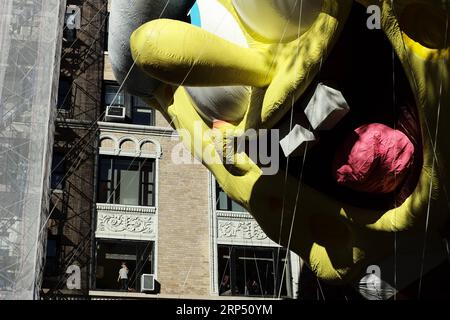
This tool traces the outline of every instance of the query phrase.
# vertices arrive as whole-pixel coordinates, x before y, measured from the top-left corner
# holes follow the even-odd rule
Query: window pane
[[[145,108],[149,108],[148,104],[142,99],[136,96],[131,97],[133,98],[133,106],[136,107]]]
[[[219,246],[218,251],[218,258],[219,264],[218,269],[219,291],[219,295],[228,296],[232,295],[231,290],[231,283],[230,264],[230,260],[231,254],[230,247],[226,246]]]
[[[227,211],[242,212],[246,212],[246,209],[231,199],[222,189],[217,182],[216,182],[217,210]]]
[[[71,94],[72,80],[67,78],[61,78],[59,82],[58,92],[57,103],[57,108],[60,109],[66,110],[70,109],[71,99]]]
[[[110,180],[111,174],[110,175],[111,169],[111,161],[112,160],[103,158],[100,162],[100,174],[99,176],[101,181],[106,181]]]
[[[98,201],[101,203],[111,203],[127,205],[154,206],[154,161],[150,159],[144,160],[139,160],[127,158],[102,158],[100,162],[99,181],[99,192]]]
[[[281,283],[281,296],[287,296],[286,284],[290,285],[286,269],[282,278],[286,253],[286,249],[253,247],[233,246],[218,245],[218,269],[219,295],[255,296],[266,297],[273,297],[278,296]],[[289,268],[289,261],[286,267]]]
[[[54,257],[56,256],[57,248],[57,244],[55,239],[48,239],[47,242],[47,249],[46,253],[47,257]]]
[[[129,205],[139,205],[139,171],[129,169],[131,170],[122,170],[120,173],[120,184],[121,182],[120,191],[120,204]]]
[[[51,189],[62,190],[64,187],[65,169],[65,165],[64,154],[58,152],[54,152],[52,161],[51,182]]]
[[[246,212],[246,209],[242,207],[242,206],[235,202],[236,201],[231,200],[231,211],[238,212]]]
[[[119,86],[115,85],[106,85],[105,88],[104,96],[105,106],[113,105],[117,106],[118,105],[124,106],[124,96],[123,92],[119,93],[116,98],[116,95],[119,89]]]
[[[101,203],[110,203],[112,202],[108,201],[108,190],[109,190],[108,186],[108,182],[100,181],[99,183],[99,187],[98,202]]]
[[[147,169],[146,171],[148,178],[149,183],[154,183],[154,172],[155,162],[152,160],[147,160],[148,171]]]
[[[58,242],[54,237],[51,239],[47,239],[47,246],[46,257],[45,268],[44,272],[46,276],[52,276],[57,275],[58,271],[58,265],[57,252]]]
[[[143,100],[139,97],[133,96],[132,99],[133,108],[132,109],[132,122],[133,124],[142,125],[153,125],[154,113],[153,109]]]
[[[153,112],[151,109],[147,108],[133,108],[132,120],[133,124],[140,125],[146,125],[148,126],[153,125]]]
[[[116,160],[115,174],[119,185],[116,188],[116,203],[127,205],[139,205],[139,165],[138,161],[136,161],[125,159]]]
[[[141,170],[142,174],[141,189],[141,201],[143,206],[154,206],[154,190],[153,186],[154,180],[154,160],[147,159],[142,163]]]
[[[99,184],[99,190],[98,201],[101,203],[114,203],[114,199],[112,195],[111,195],[114,189],[113,185],[112,176],[112,160],[108,158],[102,158],[100,161]]]
[[[222,191],[220,189],[218,196],[218,204],[217,209],[220,210],[228,211],[228,198],[226,194]]]

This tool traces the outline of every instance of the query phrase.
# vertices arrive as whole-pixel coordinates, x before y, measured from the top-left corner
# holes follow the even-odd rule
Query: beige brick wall
[[[210,273],[209,269],[210,251],[208,208],[208,171],[201,165],[177,165],[172,162],[170,157],[172,148],[177,142],[165,138],[160,139],[163,151],[163,157],[160,162],[159,173],[159,208],[158,279],[161,284],[161,293],[172,294],[210,295]]]
[[[160,127],[167,128],[171,128],[168,121],[165,118],[159,111],[156,111],[155,124],[155,126]]]
[[[108,53],[105,53],[104,66],[104,80],[111,81],[116,81],[116,79],[113,73],[111,62],[110,58]]]

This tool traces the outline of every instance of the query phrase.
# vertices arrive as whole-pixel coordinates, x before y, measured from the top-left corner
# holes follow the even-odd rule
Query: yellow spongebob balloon
[[[298,253],[319,278],[335,283],[357,282],[371,264],[381,265],[386,275],[395,267],[389,262],[398,259],[397,271],[412,270],[416,278],[440,261],[427,258],[440,256],[442,250],[441,244],[450,209],[450,138],[446,121],[450,119],[449,48],[449,3],[441,0],[358,1],[346,0],[266,0],[199,0],[196,5],[200,14],[198,25],[171,19],[155,19],[137,28],[131,36],[131,54],[138,68],[161,83],[151,95],[158,103],[158,108],[178,130],[187,130],[191,136],[183,141],[214,175],[224,191],[250,212],[270,238]],[[249,129],[286,129],[287,147],[280,152],[279,169],[275,174],[265,174],[261,163],[249,157],[246,151],[234,152],[231,164],[206,160],[205,155],[220,159],[229,142]],[[375,132],[378,141],[391,141],[391,132],[397,132],[412,152],[406,155],[401,149],[403,168],[396,167],[398,159],[387,144],[372,152],[363,141],[348,140],[350,135],[365,135],[361,128],[376,128],[388,129]],[[360,163],[362,157],[354,153],[362,144],[365,154],[377,154],[376,159],[368,157],[364,164],[369,169],[352,168],[356,185],[345,185],[336,180],[335,159]],[[203,132],[216,132],[203,137],[195,133],[199,123]],[[370,24],[379,14],[381,30]],[[299,149],[309,133],[310,145]],[[383,159],[383,155],[394,158],[392,166]],[[217,131],[225,135],[224,139],[215,138]],[[384,184],[390,180],[389,190]]]

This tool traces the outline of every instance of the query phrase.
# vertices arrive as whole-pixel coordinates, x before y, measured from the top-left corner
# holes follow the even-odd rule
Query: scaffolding
[[[44,229],[48,213],[48,198],[50,162],[53,140],[53,125],[61,43],[62,18],[65,1],[55,0],[1,0],[0,5],[0,144],[0,299],[36,299],[39,294],[39,287],[42,280],[43,252],[45,252],[45,234]]]

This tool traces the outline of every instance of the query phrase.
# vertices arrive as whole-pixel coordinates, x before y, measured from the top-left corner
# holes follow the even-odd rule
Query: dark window
[[[58,91],[57,104],[57,108],[60,109],[65,110],[69,110],[71,105],[72,96],[71,95],[73,80],[70,78],[61,77],[59,83]]]
[[[281,297],[287,297],[287,286],[290,286],[291,281],[290,272],[290,264],[288,259],[285,267],[286,255],[286,249],[234,246],[218,245],[218,275],[219,295],[248,296],[271,297],[279,297],[281,287]]]
[[[140,98],[135,96],[132,96],[132,123],[138,125],[145,125],[150,126],[154,125],[154,110],[144,101]]]
[[[139,125],[153,126],[155,119],[155,112],[154,108],[149,105],[142,99],[136,96],[130,94],[123,90],[119,93],[120,86],[115,82],[105,82],[104,86],[103,97],[105,109],[108,106],[120,106],[126,108],[127,122],[134,124]]]
[[[119,85],[111,84],[106,84],[104,88],[104,102],[105,106],[111,106],[109,105],[118,106],[125,106],[125,96],[123,92],[118,93],[120,87]]]
[[[106,52],[108,51],[109,31],[109,24],[110,14],[108,11],[106,14],[105,20],[106,19],[105,23],[104,40],[104,51]]]
[[[146,159],[142,160],[127,158],[118,158],[102,157],[100,161],[99,203],[106,203],[143,206],[154,206],[155,170],[154,159]]]
[[[52,276],[57,275],[58,271],[57,250],[58,245],[59,241],[58,242],[58,237],[54,236],[49,236],[47,240],[46,260],[45,267],[45,271],[44,271],[46,276]]]
[[[246,212],[246,209],[231,199],[222,189],[219,185],[220,184],[216,183],[216,209],[218,210],[225,211],[242,212]]]
[[[52,163],[51,180],[51,188],[55,190],[60,190],[64,189],[65,169],[65,163],[64,154],[63,154],[59,152],[54,152],[53,155]]]
[[[142,274],[154,274],[153,259],[153,242],[141,241],[124,241],[116,240],[114,241],[97,241],[96,268],[96,288],[106,290],[119,290],[120,287],[117,281],[122,262],[126,263],[128,270],[128,287],[140,291],[140,279]]]

